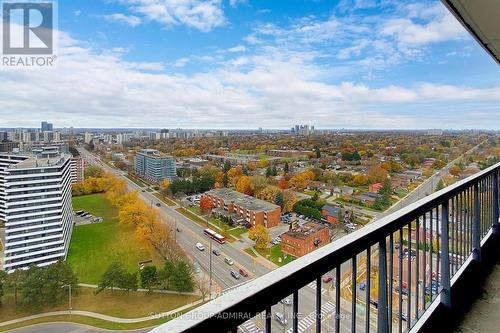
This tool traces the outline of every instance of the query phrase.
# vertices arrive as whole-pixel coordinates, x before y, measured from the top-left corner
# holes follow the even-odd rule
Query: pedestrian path
[[[238,327],[244,332],[249,333],[260,333],[264,332],[260,328],[256,326],[253,320],[249,320],[247,321]]]
[[[311,326],[315,325],[316,319],[316,313],[313,311],[305,317],[298,322],[298,333],[300,333],[304,332],[310,328]],[[330,301],[322,305],[321,310],[321,318],[326,318],[327,315],[334,312],[335,309],[335,305],[331,302]],[[286,333],[292,333],[293,331],[293,326],[286,331]]]
[[[143,322],[155,319],[163,318],[174,315],[181,311],[188,309],[203,302],[204,301],[200,299],[200,300],[187,304],[183,306],[167,312],[151,314],[151,315],[145,317],[135,318],[121,318],[88,311],[76,310],[71,310],[55,311],[37,314],[29,316],[18,318],[6,321],[0,323],[0,327],[6,326],[22,322],[24,321],[48,317],[64,315],[77,315],[95,318],[107,321],[118,323],[136,323]]]
[[[314,281],[310,283],[307,286],[316,291],[317,287],[316,282]],[[327,291],[326,289],[322,287],[321,290],[321,294],[325,294]]]

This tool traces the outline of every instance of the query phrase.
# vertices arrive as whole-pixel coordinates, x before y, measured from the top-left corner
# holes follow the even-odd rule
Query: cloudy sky
[[[56,127],[70,126],[81,127],[287,128],[300,123],[308,123],[320,128],[483,128],[500,129],[500,69],[444,7],[440,1],[356,0],[93,0],[58,1],[57,67],[48,69],[10,69],[0,66],[0,127],[37,127],[42,119],[52,121]]]

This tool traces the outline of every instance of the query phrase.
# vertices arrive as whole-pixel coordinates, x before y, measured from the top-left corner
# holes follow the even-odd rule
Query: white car
[[[224,261],[229,265],[231,266],[235,263],[234,262],[231,258],[227,257],[226,257]]]
[[[196,247],[199,251],[203,251],[205,250],[205,246],[201,243],[196,243]]]
[[[287,320],[282,313],[278,312],[276,313],[275,314],[275,320],[279,322],[282,326],[286,326],[287,324]]]

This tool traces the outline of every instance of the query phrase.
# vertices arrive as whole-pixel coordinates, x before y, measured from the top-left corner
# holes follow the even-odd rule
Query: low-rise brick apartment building
[[[207,192],[203,195],[211,199],[214,208],[224,212],[228,215],[235,215],[249,223],[251,226],[262,225],[268,228],[271,228],[279,224],[281,216],[281,210],[280,206],[253,197],[227,188],[222,188],[218,189],[214,189]]]
[[[300,227],[289,231],[281,235],[281,251],[295,257],[303,256],[322,246],[327,245],[330,241],[330,237],[329,228],[322,224],[314,222],[309,222]]]

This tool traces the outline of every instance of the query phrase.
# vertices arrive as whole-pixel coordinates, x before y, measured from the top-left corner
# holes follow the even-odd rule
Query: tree
[[[318,159],[321,158],[321,153],[320,148],[319,146],[315,146],[314,150],[316,155],[317,160]]]
[[[368,176],[370,181],[373,182],[383,182],[388,176],[388,171],[383,168],[379,165],[373,165],[368,171]]]
[[[84,177],[85,179],[90,178],[102,178],[104,173],[102,169],[96,166],[91,165],[84,169]]]
[[[119,287],[126,272],[122,264],[116,261],[111,263],[101,277],[97,288],[95,293],[97,294],[106,289],[110,288],[113,293],[115,287]]]
[[[284,173],[286,174],[290,172],[290,170],[288,162],[285,162],[284,169]]]
[[[283,179],[280,179],[278,183],[278,187],[282,190],[284,190],[288,189],[289,185],[287,180],[285,178],[281,178]]]
[[[193,279],[193,275],[191,266],[184,260],[181,260],[176,263],[175,269],[172,274],[170,278],[173,289],[179,292],[189,292],[193,291],[194,284]]]
[[[172,261],[169,260],[165,261],[164,266],[158,273],[158,282],[165,288],[170,290],[170,286],[171,278],[175,269],[175,265]]]
[[[22,287],[23,283],[26,273],[26,271],[20,269],[16,269],[18,270],[15,270],[7,276],[6,281],[5,283],[7,288],[13,291],[14,295],[14,300],[16,306],[18,302],[18,295],[19,291]]]
[[[202,299],[204,302],[206,297],[210,292],[210,287],[209,289],[210,284],[209,283],[209,279],[205,276],[207,275],[202,274],[196,281],[196,286],[202,297]]]
[[[296,196],[292,191],[284,191],[283,198],[283,212],[288,212],[292,211],[294,205],[297,201],[297,197]]]
[[[171,184],[171,183],[169,179],[165,178],[160,183],[159,188],[160,186],[160,191],[164,194],[166,194]]]
[[[222,186],[225,188],[227,188],[229,183],[229,180],[227,172],[225,172],[223,176],[222,182]]]
[[[267,228],[262,225],[256,225],[249,230],[249,238],[253,241],[255,242],[255,247],[260,250],[265,250],[268,246],[271,240]]]
[[[444,188],[445,186],[443,180],[444,179],[440,179],[438,183],[437,182],[436,191],[438,191]]]
[[[124,272],[124,274],[120,276],[119,275],[118,287],[124,290],[128,293],[132,290],[132,291],[136,291],[138,288],[138,284],[137,275],[135,272],[127,273],[129,272]]]
[[[252,185],[250,177],[246,176],[241,176],[238,180],[236,184],[236,190],[239,192],[249,195],[253,195]]]
[[[449,169],[449,173],[454,176],[456,177],[459,176],[462,171],[459,166],[455,165],[453,166]]]
[[[262,200],[264,200],[270,202],[275,202],[276,196],[280,191],[277,187],[269,185],[268,185],[259,193],[258,197]]]
[[[140,273],[141,279],[141,285],[142,287],[148,289],[150,293],[151,292],[154,285],[156,285],[158,281],[157,271],[156,266],[147,266],[142,269]]]
[[[4,270],[0,271],[0,307],[2,304],[2,298],[4,295],[4,287],[6,283],[7,278],[7,274]]]
[[[202,196],[202,198],[200,200],[200,207],[201,211],[205,212],[211,210],[213,207],[213,203],[211,199],[207,196]]]

